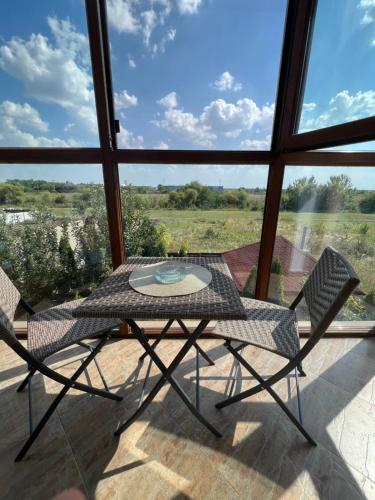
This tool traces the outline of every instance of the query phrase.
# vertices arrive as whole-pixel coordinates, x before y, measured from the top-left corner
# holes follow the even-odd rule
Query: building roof
[[[316,263],[316,259],[306,252],[300,249],[283,236],[277,235],[275,240],[274,259],[278,258],[281,264],[284,275],[284,288],[285,294],[295,294],[300,291],[303,278],[306,274],[310,274],[313,268]],[[239,291],[242,291],[246,283],[250,270],[253,266],[257,267],[260,247],[260,242],[256,242],[242,247],[227,251],[222,254],[231,272],[237,287]]]

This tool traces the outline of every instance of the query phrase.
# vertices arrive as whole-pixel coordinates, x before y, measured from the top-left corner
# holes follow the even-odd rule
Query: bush
[[[181,244],[180,248],[178,252],[178,254],[180,257],[184,257],[188,255],[189,249],[189,242],[186,240],[184,240]]]
[[[375,213],[375,193],[373,192],[364,196],[359,203],[359,208],[362,213]]]
[[[366,295],[364,301],[373,306],[375,306],[375,290],[372,290]]]
[[[208,239],[212,239],[217,237],[218,235],[216,231],[212,228],[211,227],[207,229],[204,235],[204,238]]]
[[[64,194],[60,194],[55,197],[54,202],[55,204],[62,205],[66,203],[66,196]]]
[[[272,263],[271,269],[271,273],[279,275],[283,275],[282,266],[280,261],[277,257]]]

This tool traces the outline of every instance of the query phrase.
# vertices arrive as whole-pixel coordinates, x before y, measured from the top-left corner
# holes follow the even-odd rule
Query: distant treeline
[[[6,181],[6,183],[15,185],[22,186],[25,192],[35,192],[46,191],[60,193],[71,193],[79,191],[83,187],[87,186],[87,184],[77,184],[68,181],[64,182],[60,182],[40,180],[26,179],[28,180],[11,179]]]
[[[281,210],[309,212],[336,212],[344,210],[349,211],[359,211],[365,213],[375,213],[375,191],[361,191],[354,188],[349,177],[343,174],[336,176],[331,176],[326,184],[318,184],[314,176],[301,178],[290,184],[282,194],[281,205]]]
[[[193,208],[198,209],[235,208],[241,209],[250,208],[254,210],[259,210],[263,207],[256,199],[252,199],[245,188],[241,188],[233,190],[223,191],[211,188],[203,185],[195,181],[168,192],[167,199],[165,204],[167,208],[184,209],[189,209]]]
[[[264,207],[265,189],[257,188],[250,189],[242,187],[237,189],[217,189],[211,186],[206,186],[195,181],[172,189],[168,186],[164,186],[160,184],[157,188],[149,186],[129,186],[142,202],[142,206],[146,209],[157,209],[162,208],[183,210],[190,209],[199,209],[203,210],[229,208],[262,211]],[[347,211],[367,213],[375,213],[375,191],[358,190],[353,186],[349,177],[345,175],[331,176],[327,183],[318,183],[314,176],[301,178],[293,182],[282,192],[281,205],[281,210],[307,212],[330,212]],[[40,180],[27,180],[11,179],[0,184],[0,204],[13,206],[63,206],[81,209],[85,207],[91,188],[103,189],[102,185],[89,183],[55,182]],[[129,188],[121,185],[121,191]]]

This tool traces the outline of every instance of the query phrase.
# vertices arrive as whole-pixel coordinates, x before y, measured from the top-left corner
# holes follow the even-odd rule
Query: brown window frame
[[[267,296],[283,181],[285,165],[334,166],[375,166],[375,152],[324,152],[311,150],[371,140],[375,140],[375,117],[299,134],[295,132],[301,109],[315,16],[318,0],[289,0],[286,16],[272,139],[270,151],[142,150],[117,148],[114,100],[113,95],[106,6],[105,0],[85,0],[100,147],[96,148],[0,148],[0,163],[47,164],[102,164],[113,268],[117,268],[126,259],[122,216],[118,164],[215,164],[268,165],[269,169],[256,286],[256,298],[265,300]]]

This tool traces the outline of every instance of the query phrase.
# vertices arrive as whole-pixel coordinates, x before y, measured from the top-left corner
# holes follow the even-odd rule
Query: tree
[[[359,208],[362,213],[375,213],[375,192],[370,192],[360,200],[359,204]]]
[[[58,287],[57,280],[60,268],[59,264],[58,243],[56,231],[56,221],[53,215],[49,212],[45,210],[33,211],[31,223],[24,223],[14,224],[13,233],[13,250],[15,257],[20,265],[18,269],[19,275],[18,279],[21,283],[20,288],[27,299],[31,300],[34,302],[46,297],[51,298],[55,293]]]
[[[2,183],[0,186],[0,204],[11,204],[16,205],[20,203],[22,199],[22,195],[24,191],[22,187],[19,185],[11,183]]]
[[[282,195],[281,208],[285,210],[296,211],[312,211],[316,210],[317,201],[318,187],[315,179],[313,176],[309,178],[305,177],[295,180],[286,190]]]
[[[322,211],[331,212],[335,212],[349,208],[352,204],[355,190],[352,185],[350,178],[346,175],[342,174],[337,176],[331,176],[327,184],[321,187],[319,209]]]
[[[59,255],[59,264],[58,288],[58,292],[64,295],[70,292],[77,284],[78,272],[74,252],[71,246],[70,242],[68,226],[67,222],[64,222],[62,228],[62,233],[60,238],[58,251]]]

